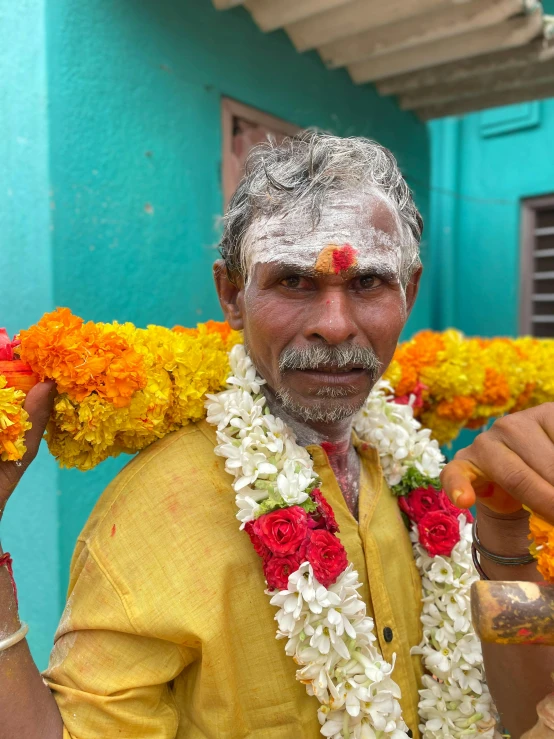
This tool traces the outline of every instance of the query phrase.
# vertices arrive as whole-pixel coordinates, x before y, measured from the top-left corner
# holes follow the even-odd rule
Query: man
[[[315,701],[295,679],[295,668],[274,636],[274,609],[268,603],[259,559],[236,522],[231,482],[221,459],[214,456],[215,432],[205,421],[177,431],[138,455],[105,491],[78,540],[72,564],[69,596],[43,685],[24,641],[0,653],[0,739],[200,738],[266,737],[270,739],[314,739],[320,735]],[[361,594],[374,618],[379,650],[388,661],[397,656],[394,678],[401,688],[403,716],[413,736],[419,736],[417,708],[421,663],[409,650],[420,641],[420,585],[408,537],[393,498],[382,477],[376,453],[352,438],[352,420],[391,358],[416,296],[421,272],[418,250],[422,221],[391,153],[370,141],[306,133],[277,146],[266,144],[254,151],[228,212],[215,279],[222,308],[232,328],[241,329],[251,357],[266,382],[265,391],[270,410],[293,428],[300,444],[307,447],[340,527],[340,537],[363,582]],[[526,550],[526,518],[518,505],[521,499],[554,520],[554,469],[545,460],[552,455],[554,424],[546,425],[547,409],[534,409],[502,422],[480,439],[444,478],[459,505],[470,504],[482,478],[497,481],[518,501],[508,514],[479,507],[480,538],[493,552],[513,554]],[[536,650],[525,658],[491,649],[487,650],[488,681],[508,727],[518,736],[535,722],[534,705],[547,692],[554,663],[551,652]],[[35,387],[26,401],[34,426],[28,437],[29,453],[22,468],[6,463],[0,469],[0,504],[2,508],[36,450],[52,398],[48,384]],[[15,633],[20,625],[7,570],[0,567],[0,638]],[[484,564],[490,577],[536,579],[535,567],[505,568]]]

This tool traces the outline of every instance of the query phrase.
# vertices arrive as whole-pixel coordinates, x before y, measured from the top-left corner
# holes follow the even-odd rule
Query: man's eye
[[[297,275],[293,275],[285,278],[281,280],[280,284],[288,288],[296,289],[300,288],[304,288],[308,286],[308,281],[307,279]]]
[[[359,287],[362,289],[369,289],[377,287],[382,283],[382,280],[374,275],[365,275],[358,278]]]

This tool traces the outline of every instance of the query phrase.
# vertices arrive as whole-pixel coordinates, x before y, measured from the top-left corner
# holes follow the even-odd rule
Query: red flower
[[[424,403],[423,396],[423,392],[429,388],[425,385],[418,382],[410,393],[396,397],[392,400],[397,404],[406,405],[410,403],[413,395],[415,397],[411,406],[415,409],[419,409],[423,407]]]
[[[294,554],[298,549],[308,533],[308,516],[304,509],[298,506],[293,506],[285,509],[281,509],[262,515],[253,523],[253,531],[259,538],[264,545],[268,547],[272,554],[281,555],[287,555]]]
[[[432,511],[444,510],[439,492],[431,486],[424,488],[419,488],[412,490],[407,496],[399,497],[399,506],[404,513],[408,516],[410,520],[417,523],[421,520],[423,516]]]
[[[441,490],[439,494],[441,503],[441,508],[446,512],[457,517],[462,513],[466,518],[467,523],[473,523],[473,516],[469,509],[461,509],[454,505],[447,496],[444,491]]]
[[[9,337],[5,328],[0,328],[0,360],[5,361],[10,361],[14,359],[13,349],[21,343],[19,340],[15,339],[12,341]]]
[[[263,568],[265,577],[269,588],[281,590],[288,588],[288,577],[299,568],[300,563],[297,557],[293,555],[287,556],[271,556],[268,560],[264,562]]]
[[[332,533],[338,532],[339,528],[335,519],[333,510],[318,487],[311,492],[311,496],[317,506],[317,509],[315,513],[311,514],[311,519],[309,523],[309,527],[318,529],[323,528]]]
[[[327,587],[336,581],[339,576],[346,568],[348,564],[346,552],[340,541],[335,535],[324,529],[316,529],[311,532],[309,542],[307,548],[307,558],[313,569],[316,578],[323,586]]]
[[[268,547],[264,544],[262,542],[260,538],[254,531],[254,521],[248,521],[245,525],[245,530],[248,534],[255,550],[258,555],[265,561],[271,557],[271,553]]]
[[[430,556],[442,555],[449,556],[453,548],[460,540],[459,525],[458,520],[452,515],[441,510],[435,510],[427,513],[422,517],[418,524],[419,539],[422,546],[426,549]]]

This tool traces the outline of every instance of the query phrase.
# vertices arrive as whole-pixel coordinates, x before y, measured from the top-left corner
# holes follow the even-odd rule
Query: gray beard
[[[272,392],[266,385],[263,390],[268,400],[273,395],[275,402],[291,420],[295,419],[303,423],[311,422],[329,424],[341,422],[354,417],[363,406],[366,398],[353,403],[348,403],[349,392],[348,387],[338,387],[330,386],[321,388],[317,394],[321,401],[308,406],[294,400],[289,390],[284,387]],[[280,354],[279,367],[282,373],[288,369],[317,369],[321,363],[330,363],[340,367],[345,366],[349,363],[360,364],[368,370],[374,383],[381,373],[381,364],[372,348],[364,348],[347,344],[340,346],[329,346],[324,344],[300,349],[289,348]],[[273,407],[272,412],[279,416],[279,407]],[[245,337],[245,348],[249,351],[248,344]]]
[[[360,400],[353,404],[346,403],[347,392],[342,388],[325,388],[324,392],[320,392],[321,402],[306,406],[294,400],[287,388],[276,391],[276,400],[288,414],[304,422],[335,423],[353,417],[363,406],[365,399]]]

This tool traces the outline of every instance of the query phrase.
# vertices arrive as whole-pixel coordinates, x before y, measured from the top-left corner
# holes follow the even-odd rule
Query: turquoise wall
[[[29,324],[54,305],[66,305],[86,319],[188,324],[220,315],[209,271],[218,237],[217,217],[222,213],[220,103],[224,94],[302,126],[316,125],[343,135],[367,135],[392,148],[413,188],[424,216],[428,215],[429,151],[427,128],[368,86],[354,87],[344,71],[327,72],[316,53],[298,55],[283,32],[262,35],[242,8],[218,14],[209,0],[83,0],[49,0],[46,12],[39,2],[28,0],[5,12],[14,28],[2,33],[4,54],[16,68],[6,91],[14,120],[36,121],[33,149],[21,160],[16,134],[0,144],[8,150],[8,175],[16,180],[21,191],[0,223],[9,262],[24,284],[24,295],[13,282],[7,294],[0,294],[1,315],[12,332]],[[54,618],[62,608],[69,559],[76,537],[98,495],[126,460],[110,460],[91,472],[57,471],[44,454],[8,509],[1,533],[16,555],[24,618],[38,611],[46,616],[31,623],[31,647],[40,665],[44,665],[54,629]],[[429,325],[431,298],[426,280],[407,332]],[[43,558],[40,530],[48,556]]]
[[[45,0],[20,0],[16,3],[0,3],[0,69],[2,73],[0,93],[0,252],[2,263],[0,297],[0,324],[13,333],[35,321],[53,302],[51,247],[51,225],[47,99]],[[22,617],[29,623],[33,648],[42,664],[48,652],[59,615],[60,592],[59,571],[57,475],[54,461],[44,448],[9,504],[0,528],[3,548],[13,554],[15,575],[18,583]]]
[[[484,111],[457,118],[453,117],[431,122],[429,126],[432,164],[430,255],[427,266],[430,281],[441,288],[432,290],[430,305],[431,325],[438,330],[454,326],[469,335],[517,335],[519,320],[520,211],[522,198],[554,193],[554,158],[551,153],[554,136],[554,98]],[[477,432],[464,431],[445,454],[450,455],[472,442]],[[554,13],[554,0],[545,4],[545,11]]]
[[[554,138],[554,99],[479,112],[459,118],[450,118],[432,122],[430,126],[432,149],[432,199],[431,270],[434,284],[441,285],[441,289],[434,292],[432,303],[433,325],[438,328],[454,326],[469,334],[491,335],[518,335],[519,297],[520,204],[522,198],[554,192],[554,158],[552,154],[552,142]]]

